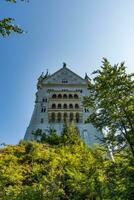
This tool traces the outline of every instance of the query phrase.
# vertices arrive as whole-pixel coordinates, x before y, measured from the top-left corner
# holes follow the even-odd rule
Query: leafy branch
[[[5,18],[0,20],[0,36],[6,37],[7,36],[8,36],[13,32],[19,33],[20,34],[24,32],[18,25],[13,24],[14,19],[9,17],[7,17]],[[17,3],[17,0],[4,0],[7,2],[13,3]],[[28,0],[19,0],[22,1],[28,2]]]

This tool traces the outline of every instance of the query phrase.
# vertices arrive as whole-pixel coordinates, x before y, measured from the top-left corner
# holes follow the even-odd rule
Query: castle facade
[[[62,132],[65,121],[69,123],[73,121],[78,128],[80,132],[81,137],[85,140],[87,144],[92,144],[97,143],[97,139],[99,134],[92,124],[86,124],[85,122],[90,113],[90,109],[83,107],[83,97],[88,96],[89,92],[88,87],[89,79],[87,75],[83,78],[73,72],[67,67],[65,63],[63,63],[63,67],[53,74],[51,76],[47,73],[40,76],[38,80],[37,87],[36,97],[34,109],[30,123],[26,131],[24,140],[34,140],[34,136],[32,132],[38,129],[42,129],[45,133],[49,134],[50,128],[54,128],[57,132],[57,134],[61,134]]]

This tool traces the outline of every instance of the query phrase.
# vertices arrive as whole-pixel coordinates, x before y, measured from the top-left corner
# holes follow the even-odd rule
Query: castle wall
[[[62,68],[62,70],[57,74],[45,80],[42,78],[39,79],[34,109],[31,120],[26,132],[25,136],[25,140],[33,140],[34,138],[31,132],[38,129],[42,129],[45,133],[49,133],[50,128],[56,129],[57,133],[61,134],[63,129],[63,125],[66,120],[69,124],[72,120],[79,129],[81,137],[89,144],[93,144],[97,142],[97,138],[99,135],[96,129],[90,124],[85,124],[85,120],[86,120],[90,113],[89,109],[83,107],[83,97],[89,95],[89,92],[87,88],[87,81],[83,79],[78,77],[67,70]]]

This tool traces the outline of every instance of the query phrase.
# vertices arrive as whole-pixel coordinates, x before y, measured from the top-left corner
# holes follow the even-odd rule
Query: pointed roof
[[[44,81],[45,84],[49,83],[50,84],[86,84],[86,80],[81,77],[74,72],[69,69],[66,64],[67,63],[63,63],[63,67],[61,68],[57,71],[51,75],[46,79]]]

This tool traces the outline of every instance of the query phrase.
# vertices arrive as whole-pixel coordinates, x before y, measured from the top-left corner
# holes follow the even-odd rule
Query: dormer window
[[[64,80],[63,78],[62,83],[68,83],[68,82],[65,78]]]

